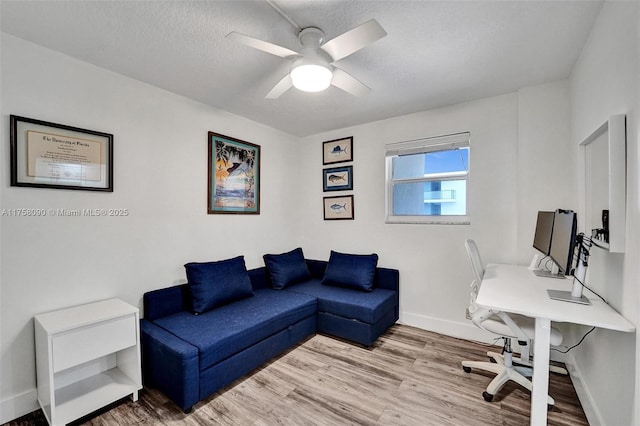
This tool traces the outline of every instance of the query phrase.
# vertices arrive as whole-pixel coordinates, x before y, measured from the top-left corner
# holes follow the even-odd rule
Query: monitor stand
[[[590,303],[589,299],[582,295],[578,297],[572,296],[572,291],[566,291],[554,290],[548,289],[547,291],[550,298],[554,300],[564,301],[569,302],[587,305],[591,304]]]
[[[543,269],[534,269],[533,271],[534,275],[538,276],[539,277],[551,278],[564,279],[565,275],[561,272],[560,272],[559,268],[555,262],[552,263],[551,271],[550,271]]]
[[[582,262],[579,257],[578,265],[574,274],[573,286],[571,291],[564,291],[548,289],[547,291],[550,298],[554,300],[564,301],[574,303],[589,305],[590,303],[589,299],[582,294],[583,290],[582,282],[584,282],[586,274],[586,261]]]
[[[537,277],[551,278],[564,279],[565,275],[562,272],[554,273],[551,271],[546,270],[542,269],[534,269],[533,271],[534,275],[539,276]]]

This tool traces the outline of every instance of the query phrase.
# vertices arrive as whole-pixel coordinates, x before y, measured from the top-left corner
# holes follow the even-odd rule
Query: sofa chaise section
[[[367,292],[321,284],[328,261],[306,260],[313,279],[286,288],[290,291],[310,295],[316,297],[318,301],[317,326],[319,332],[349,340],[367,346],[371,346],[377,338],[399,319],[399,270],[376,267],[373,290]]]

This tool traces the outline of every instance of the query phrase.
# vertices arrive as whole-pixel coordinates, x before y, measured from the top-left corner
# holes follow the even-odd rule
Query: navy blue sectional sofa
[[[195,314],[193,299],[196,291],[188,283],[144,293],[144,317],[141,321],[144,384],[161,390],[185,412],[189,412],[194,404],[246,374],[305,339],[319,332],[369,346],[399,318],[399,270],[374,267],[373,286],[364,290],[337,285],[327,285],[327,261],[303,260],[308,269],[301,282],[287,283],[285,287],[274,285],[274,271],[263,267],[247,271],[252,293]]]

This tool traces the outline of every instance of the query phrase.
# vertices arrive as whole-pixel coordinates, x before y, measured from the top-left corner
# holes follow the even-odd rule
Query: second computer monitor
[[[537,220],[533,243],[533,247],[546,256],[550,255],[549,254],[551,243],[553,227],[555,212],[551,211],[538,211]]]
[[[554,214],[552,238],[549,251],[549,255],[565,275],[571,275],[574,256],[574,251],[576,239],[576,233],[577,223],[575,211],[557,210]]]

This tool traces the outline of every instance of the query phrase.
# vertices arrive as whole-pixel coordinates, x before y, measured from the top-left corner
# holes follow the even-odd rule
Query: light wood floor
[[[251,374],[194,406],[193,412],[187,416],[161,393],[152,389],[143,389],[139,401],[124,400],[102,413],[83,421],[89,425],[128,425],[132,424],[163,425],[325,425],[438,425],[529,425],[530,394],[514,384],[506,385],[491,403],[484,402],[481,394],[493,375],[477,371],[468,374],[463,372],[460,363],[463,359],[486,360],[486,346],[402,325],[395,325],[370,348],[364,348],[321,335],[313,337]],[[551,374],[550,393],[557,403],[548,416],[548,425],[589,425],[569,378]],[[41,411],[9,423],[10,426],[45,424]]]

